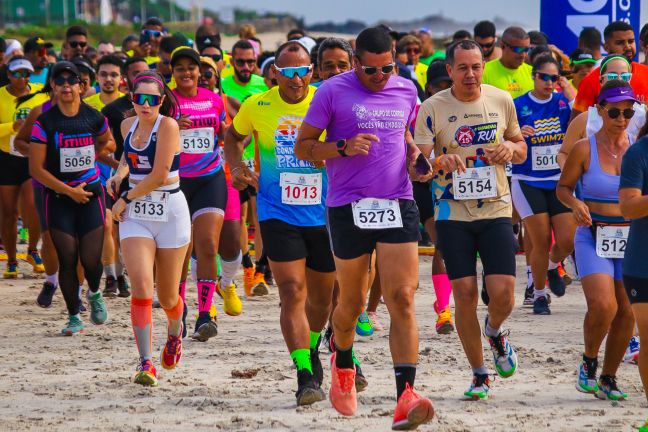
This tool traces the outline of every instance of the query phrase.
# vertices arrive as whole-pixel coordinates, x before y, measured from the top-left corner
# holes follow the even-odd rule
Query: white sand
[[[58,336],[66,317],[63,299],[58,291],[52,308],[45,310],[35,304],[42,280],[1,281],[4,300],[0,306],[0,431],[150,431],[272,430],[389,430],[391,423],[395,390],[386,330],[357,340],[356,348],[370,386],[360,395],[357,415],[348,419],[337,414],[327,400],[306,408],[295,407],[296,376],[279,330],[279,304],[275,287],[269,297],[244,300],[244,313],[237,318],[224,315],[219,301],[219,336],[205,344],[185,339],[183,361],[173,372],[159,368],[160,388],[151,389],[130,383],[137,355],[129,317],[129,299],[107,299],[110,316],[108,323],[100,327],[87,323],[84,335],[68,338]],[[509,321],[510,339],[520,358],[520,371],[512,378],[494,380],[489,401],[469,402],[459,400],[472,377],[456,333],[442,337],[434,331],[433,292],[430,281],[430,257],[421,257],[421,286],[417,296],[417,313],[420,329],[420,358],[417,379],[417,390],[432,399],[437,413],[433,422],[420,430],[463,431],[575,431],[628,431],[640,425],[648,412],[636,365],[621,365],[618,375],[620,385],[630,394],[627,402],[604,402],[574,390],[575,374],[582,348],[583,296],[578,282],[571,285],[565,297],[553,300],[551,316],[534,317],[528,308],[517,307]],[[164,342],[165,314],[159,309],[154,311],[156,354]],[[230,372],[246,368],[261,368],[253,379],[233,379]],[[322,346],[321,357],[325,367],[325,391],[330,383],[328,355]],[[188,289],[192,307],[189,323],[193,329],[195,289],[192,283]],[[383,304],[378,312],[384,326],[389,320]],[[518,304],[521,304],[522,278],[518,278]],[[486,307],[479,305],[479,315],[482,320]],[[492,357],[487,353],[487,365],[492,368]]]

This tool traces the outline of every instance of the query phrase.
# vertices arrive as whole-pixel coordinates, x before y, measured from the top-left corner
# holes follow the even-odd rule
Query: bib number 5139
[[[184,153],[200,154],[213,152],[215,147],[214,136],[214,132],[213,128],[199,128],[195,129],[181,130],[181,146]]]

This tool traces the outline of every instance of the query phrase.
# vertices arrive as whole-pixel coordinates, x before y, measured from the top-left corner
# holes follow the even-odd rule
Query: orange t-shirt
[[[600,68],[596,67],[581,81],[574,104],[573,109],[584,113],[589,107],[594,105],[601,89],[600,80]],[[648,66],[636,62],[632,62],[632,77],[630,83],[638,100],[642,103],[648,102]]]

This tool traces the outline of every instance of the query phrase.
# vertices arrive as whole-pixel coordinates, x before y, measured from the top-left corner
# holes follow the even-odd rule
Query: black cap
[[[39,36],[34,37],[30,38],[24,43],[23,47],[25,53],[30,52],[36,51],[43,48],[52,48],[54,44],[45,42],[43,38]]]
[[[190,59],[200,66],[201,62],[200,57],[197,51],[190,47],[182,46],[184,47],[179,47],[175,50],[173,52],[171,56],[171,65],[175,67],[175,65],[179,59],[184,57]]]
[[[427,70],[427,83],[433,85],[438,83],[442,81],[447,81],[452,82],[452,81],[447,71],[445,61],[435,61],[430,64]]]
[[[60,61],[53,65],[50,75],[52,79],[57,77],[63,73],[67,71],[78,77],[79,77],[79,72],[76,66],[72,63],[68,61]]]
[[[220,49],[221,39],[220,34],[213,34],[209,35],[202,35],[196,38],[196,45],[200,51],[207,47],[215,47]]]

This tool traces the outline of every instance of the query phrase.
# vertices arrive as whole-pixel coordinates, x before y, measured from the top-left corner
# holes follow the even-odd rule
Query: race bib
[[[322,201],[322,173],[305,174],[281,172],[280,176],[280,184],[282,191],[282,203],[290,205],[319,205]]]
[[[560,168],[557,161],[557,156],[559,152],[561,145],[553,145],[549,146],[532,147],[532,171],[537,171],[554,170]]]
[[[129,203],[129,217],[138,220],[160,222],[168,222],[168,204],[169,192],[161,191],[154,191]]]
[[[15,149],[14,141],[15,137],[15,135],[11,135],[9,139],[10,148],[10,152],[9,153],[14,156],[21,157],[27,157],[25,156]]]
[[[83,146],[85,147],[71,148],[60,148],[60,170],[62,173],[71,172],[80,172],[92,168],[95,162],[95,150],[94,146]]]
[[[181,142],[182,152],[193,154],[201,154],[213,152],[215,147],[214,134],[213,128],[197,128],[195,129],[189,129],[181,130]]]
[[[479,199],[497,197],[497,192],[496,171],[494,166],[485,166],[487,167],[467,168],[463,175],[453,171],[453,192],[455,200]]]
[[[365,198],[352,203],[352,210],[355,225],[362,229],[374,229],[397,228],[403,227],[400,209],[398,200],[394,200],[370,198]]]
[[[596,252],[599,257],[604,258],[624,258],[625,251],[629,232],[629,226],[596,226]]]
[[[505,172],[507,177],[512,177],[513,173],[513,165],[511,162],[507,162],[505,166]]]

